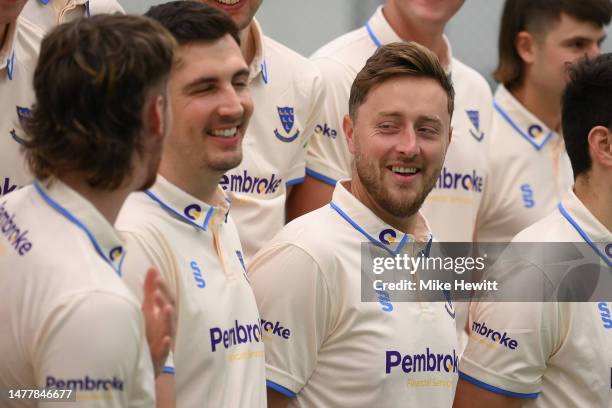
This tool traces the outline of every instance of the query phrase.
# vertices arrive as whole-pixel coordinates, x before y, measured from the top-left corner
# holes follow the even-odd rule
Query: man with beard
[[[4,325],[0,347],[3,357],[0,367],[0,385],[1,389],[70,389],[77,396],[73,406],[120,407],[150,407],[154,404],[152,364],[146,340],[154,326],[145,325],[138,301],[121,280],[124,249],[113,224],[124,201],[131,192],[148,188],[154,181],[160,160],[162,144],[170,118],[166,101],[167,85],[176,43],[170,34],[154,21],[136,16],[98,16],[58,26],[43,40],[33,83],[36,99],[31,118],[26,123],[27,136],[24,140],[25,158],[36,181],[31,185],[0,199],[0,318]],[[36,401],[7,400],[2,396],[2,406],[38,406]],[[149,272],[145,298],[162,296],[149,290],[155,285]],[[170,317],[166,308],[144,316]],[[166,356],[170,347],[170,339],[162,336],[161,340]]]
[[[150,190],[130,197],[120,215],[116,226],[124,233],[129,251],[126,261],[126,279],[135,290],[142,287],[142,268],[154,264],[177,300],[178,316],[177,336],[172,360],[157,381],[159,401],[173,405],[175,397],[177,407],[217,406],[222,407],[264,407],[266,403],[264,351],[255,299],[246,276],[243,253],[236,227],[229,213],[231,202],[218,184],[224,173],[240,164],[242,157],[242,142],[253,107],[248,87],[249,70],[240,50],[238,28],[225,13],[198,2],[176,1],[151,8],[146,15],[158,21],[172,33],[179,43],[177,64],[170,77],[169,90],[174,121],[164,149],[157,181]]]
[[[454,313],[443,303],[394,303],[384,291],[377,291],[378,302],[362,302],[362,290],[368,295],[374,292],[373,286],[361,287],[362,254],[362,242],[368,242],[384,255],[415,253],[429,246],[432,238],[427,222],[418,210],[438,179],[450,141],[454,94],[452,84],[434,54],[416,43],[392,43],[378,49],[358,74],[351,88],[348,115],[344,118],[343,126],[353,161],[353,179],[338,181],[330,204],[291,222],[253,259],[249,274],[262,316],[262,331],[266,344],[266,374],[270,406],[343,406],[360,407],[383,406],[451,406],[457,377],[457,358]],[[434,363],[427,366],[417,362],[432,359]],[[407,368],[407,359],[416,362],[412,368]],[[429,373],[435,371],[435,382]]]
[[[244,145],[244,160],[240,165],[228,171],[221,179],[221,185],[232,201],[232,214],[236,220],[247,261],[286,224],[285,207],[293,187],[304,180],[306,163],[306,146],[314,132],[323,107],[323,87],[321,76],[312,62],[281,44],[264,35],[254,16],[263,0],[199,0],[228,14],[240,29],[241,49],[249,68],[249,88],[256,108],[248,129]]]

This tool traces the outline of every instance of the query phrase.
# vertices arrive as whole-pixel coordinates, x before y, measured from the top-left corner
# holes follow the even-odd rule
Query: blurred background
[[[324,44],[342,34],[362,26],[378,6],[385,2],[380,0],[264,0],[256,16],[262,27],[265,34],[306,56],[310,55]],[[447,35],[452,45],[453,55],[480,72],[494,86],[491,74],[497,62],[497,37],[503,0],[467,0],[462,8],[447,26]],[[126,12],[140,14],[146,11],[151,5],[163,3],[163,0],[119,0]],[[604,52],[612,52],[612,40],[606,40],[603,46]],[[608,37],[612,36],[612,28],[606,27]]]

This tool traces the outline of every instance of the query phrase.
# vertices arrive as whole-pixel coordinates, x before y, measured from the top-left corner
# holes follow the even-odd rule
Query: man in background
[[[254,16],[263,0],[242,0],[235,2],[216,0],[198,0],[226,12],[240,29],[241,50],[250,70],[249,85],[255,108],[244,143],[244,159],[240,165],[226,173],[221,179],[221,185],[232,201],[232,214],[237,223],[245,255],[246,262],[283,227],[286,221],[285,212],[286,202],[292,187],[304,181],[306,162],[306,147],[318,124],[323,104],[323,92],[320,74],[310,61],[274,40],[264,35]]]
[[[485,191],[478,218],[476,237],[481,242],[509,242],[515,234],[550,213],[567,192],[572,184],[571,169],[561,134],[561,95],[568,79],[568,65],[586,55],[592,57],[599,54],[601,44],[605,37],[604,26],[609,23],[612,13],[612,3],[608,0],[507,0],[503,10],[499,40],[499,62],[494,76],[500,83],[495,93],[493,123],[493,130],[487,154],[490,161],[488,187]]]

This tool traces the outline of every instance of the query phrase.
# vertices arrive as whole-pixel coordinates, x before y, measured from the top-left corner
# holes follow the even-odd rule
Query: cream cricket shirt
[[[4,322],[0,340],[0,388],[27,389],[39,388],[56,389],[73,389],[78,402],[65,404],[77,407],[154,407],[154,376],[139,303],[121,280],[121,266],[124,255],[122,244],[115,230],[88,201],[58,180],[49,188],[36,183],[0,199],[0,321]],[[9,406],[36,406],[18,403]]]
[[[451,407],[456,386],[458,353],[453,309],[446,303],[407,303],[391,302],[387,293],[378,293],[379,303],[361,301],[361,243],[369,241],[392,254],[403,252],[415,240],[426,243],[431,239],[425,220],[419,216],[416,238],[386,225],[338,182],[331,204],[292,221],[252,260],[249,274],[261,313],[266,350],[267,386],[293,399],[292,405],[308,407],[389,407],[421,406]]]
[[[165,371],[175,373],[177,407],[266,407],[264,346],[261,336],[259,316],[254,296],[246,275],[242,251],[237,231],[232,218],[228,216],[230,205],[220,188],[211,206],[194,198],[158,175],[156,184],[147,193],[131,194],[120,214],[116,227],[124,233],[130,255],[126,256],[125,280],[136,292],[141,291],[145,271],[151,265],[156,266],[174,294],[178,310],[178,322],[176,343],[173,355],[174,367],[166,367]]]
[[[482,76],[459,61],[451,57],[449,44],[450,71],[456,92],[455,107],[452,120],[453,134],[444,165],[437,184],[427,198],[421,210],[429,221],[434,235],[441,241],[472,241],[477,211],[485,187],[486,167],[486,154],[492,110],[491,93],[488,85]],[[380,45],[401,41],[398,35],[392,30],[379,7],[365,27],[344,35],[321,48],[311,57],[323,74],[326,90],[326,96],[324,117],[318,124],[308,152],[307,173],[311,176],[332,184],[337,180],[350,175],[351,167],[351,158],[342,129],[343,116],[348,113],[348,104],[351,84],[368,59]]]
[[[473,304],[470,314],[472,333],[460,364],[460,376],[470,382],[493,392],[528,399],[523,406],[544,408],[563,407],[609,407],[612,400],[612,319],[610,313],[612,306],[611,302],[557,303],[533,303],[487,303]],[[596,219],[572,192],[550,215],[518,234],[513,242],[586,242],[591,248],[585,245],[586,250],[592,250],[612,274],[612,233]],[[506,337],[496,337],[497,342],[492,340],[493,336],[485,337],[490,329]]]
[[[488,155],[490,161],[489,172],[489,179],[495,181],[489,184],[484,194],[477,222],[476,238],[482,242],[510,242],[517,233],[544,217],[554,210],[570,188],[573,183],[572,169],[565,148],[562,136],[549,129],[520,103],[504,86],[500,85],[495,93],[493,123]]]
[[[25,136],[21,124],[22,120],[30,115],[30,108],[34,100],[34,95],[31,82],[36,64],[40,42],[43,35],[41,30],[20,16],[16,23],[9,26],[7,40],[0,52],[0,197],[5,195],[31,182],[32,178],[26,167],[20,148]]]
[[[247,260],[285,225],[285,205],[288,187],[303,181],[306,167],[306,145],[314,131],[322,111],[323,93],[321,77],[316,68],[310,61],[275,41],[263,35],[255,19],[252,24],[256,48],[256,55],[250,67],[249,86],[255,109],[243,141],[243,162],[223,176],[220,184],[232,201],[232,215],[236,221]]]
[[[29,0],[26,4],[22,13],[23,18],[29,21],[40,29],[45,34],[59,24],[75,20],[78,18],[97,14],[114,13],[119,13],[124,14],[124,10],[116,0]]]

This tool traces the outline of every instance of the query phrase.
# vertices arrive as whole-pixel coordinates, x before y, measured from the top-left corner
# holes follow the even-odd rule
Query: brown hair
[[[34,76],[34,88],[36,99],[31,118],[24,124],[28,135],[24,145],[27,162],[33,174],[40,180],[74,171],[83,172],[90,187],[107,190],[116,189],[131,171],[133,153],[143,150],[143,110],[147,99],[154,92],[163,93],[173,61],[176,43],[172,36],[158,23],[149,18],[115,14],[84,18],[58,26],[43,40],[38,63]]]
[[[612,53],[607,53],[592,59],[583,59],[570,68],[570,80],[563,95],[562,121],[563,137],[574,174],[574,178],[589,171],[592,165],[589,149],[588,136],[591,130],[597,126],[604,126],[612,131]]]
[[[608,0],[506,0],[502,14],[501,25],[498,42],[498,48],[499,58],[498,65],[493,74],[495,79],[510,89],[522,84],[524,72],[524,64],[516,49],[516,39],[518,34],[523,31],[540,34],[549,28],[552,23],[559,21],[563,13],[585,22],[591,22],[601,27],[610,23],[612,12],[612,3]]]
[[[448,96],[448,113],[452,116],[454,105],[454,90],[451,79],[445,72],[435,54],[425,47],[415,42],[396,42],[381,47],[368,59],[364,67],[357,75],[351,87],[349,102],[349,114],[352,120],[356,120],[358,107],[364,102],[370,90],[375,86],[393,77],[402,76],[407,76],[431,78],[438,82]]]

